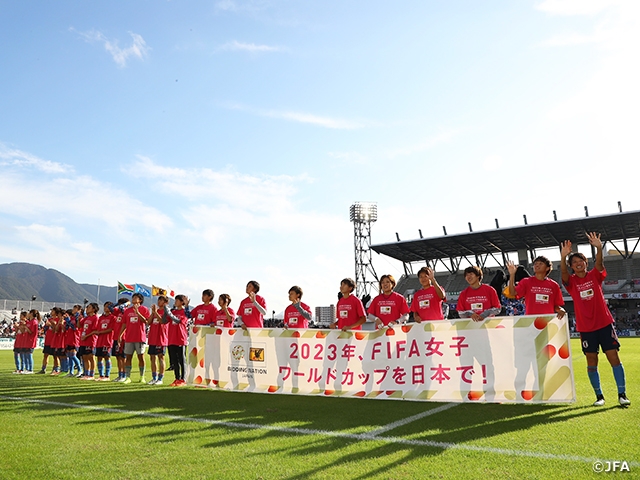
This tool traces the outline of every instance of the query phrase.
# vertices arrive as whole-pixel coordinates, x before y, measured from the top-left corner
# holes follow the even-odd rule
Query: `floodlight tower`
[[[372,203],[357,202],[350,206],[350,220],[354,225],[354,241],[356,284],[356,296],[362,298],[365,294],[370,294],[373,286],[374,293],[377,289],[377,285],[378,277],[372,265],[371,247],[371,223],[377,222],[377,203]]]

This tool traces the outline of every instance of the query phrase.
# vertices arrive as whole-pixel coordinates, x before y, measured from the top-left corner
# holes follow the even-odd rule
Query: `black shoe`
[[[625,393],[620,393],[619,396],[619,404],[624,407],[626,407],[630,405],[631,401],[627,398]]]
[[[593,404],[593,406],[604,406],[605,402],[604,396],[601,394],[599,395],[597,395],[597,399],[596,400]]]
[[[174,367],[173,366],[169,366],[166,370],[167,371],[173,371],[174,369]]]

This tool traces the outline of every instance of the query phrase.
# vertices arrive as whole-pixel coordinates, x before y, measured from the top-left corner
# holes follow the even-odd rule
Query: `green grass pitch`
[[[627,375],[627,394],[633,403],[629,409],[618,408],[616,389],[611,369],[602,354],[600,369],[606,407],[591,407],[595,399],[586,374],[586,364],[577,340],[571,340],[577,393],[576,404],[525,405],[464,403],[452,406],[435,403],[238,393],[192,388],[94,382],[39,375],[13,375],[13,352],[0,350],[0,478],[7,479],[250,479],[326,479],[511,478],[515,479],[596,478],[607,473],[593,473],[594,460],[627,462],[630,471],[613,474],[640,479],[640,338],[623,338],[620,355]],[[37,350],[33,362],[38,368],[43,354]]]

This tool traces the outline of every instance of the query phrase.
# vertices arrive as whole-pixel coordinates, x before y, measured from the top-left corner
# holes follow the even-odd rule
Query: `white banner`
[[[0,350],[13,350],[15,341],[15,338],[5,337],[0,337]],[[44,344],[44,338],[39,337],[36,349],[40,349],[43,348]]]
[[[417,323],[376,331],[361,331],[257,329],[241,330],[209,327],[193,328],[190,335],[187,357],[187,382],[191,385],[237,391],[288,394],[398,399],[445,402],[464,402],[468,401],[534,403],[576,401],[567,321],[553,316],[533,317],[493,317],[481,323],[465,319]]]

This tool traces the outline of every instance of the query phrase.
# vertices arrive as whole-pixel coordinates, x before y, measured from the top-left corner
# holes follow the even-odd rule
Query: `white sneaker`
[[[150,385],[155,385],[157,381],[158,380],[153,379],[147,383]]]
[[[597,395],[597,399],[593,404],[593,406],[604,406],[605,404],[605,400],[603,395]]]
[[[161,385],[163,384],[163,380],[159,379],[155,381],[154,385]]]
[[[621,393],[623,394],[619,394],[619,404],[624,407],[626,407],[630,405],[631,401],[627,398],[625,393]]]

